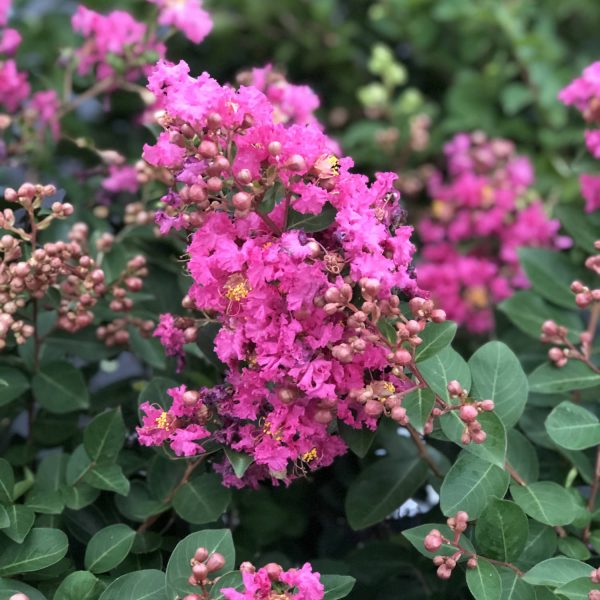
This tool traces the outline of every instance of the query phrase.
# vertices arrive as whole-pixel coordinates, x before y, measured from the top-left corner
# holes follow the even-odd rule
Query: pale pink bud
[[[440,323],[445,322],[447,317],[445,311],[441,309],[434,309],[431,313],[431,320],[435,323]]]
[[[377,417],[381,415],[383,411],[384,407],[382,403],[376,400],[368,400],[365,404],[365,412],[368,416],[373,417]]]
[[[270,580],[274,582],[278,581],[283,571],[282,567],[275,563],[268,563],[264,568]]]
[[[474,421],[478,415],[478,410],[474,405],[470,404],[464,404],[459,410],[459,416],[461,420],[467,423]]]
[[[450,395],[454,397],[460,396],[463,392],[463,389],[460,383],[456,380],[453,380],[448,383],[447,388]]]
[[[484,411],[489,412],[494,410],[495,406],[494,400],[488,399],[483,401],[480,404],[481,409]]]
[[[211,554],[208,559],[206,563],[209,572],[217,571],[221,569],[225,566],[226,562],[224,556],[216,551],[215,553]]]
[[[203,140],[200,144],[198,148],[199,153],[205,158],[212,158],[216,156],[218,152],[218,148],[216,144],[212,141],[208,140]]]
[[[202,582],[206,580],[208,576],[208,569],[206,564],[202,563],[196,563],[192,568],[192,573],[197,582]]]
[[[271,156],[275,157],[280,155],[282,150],[282,146],[280,142],[278,141],[273,141],[268,144],[268,151]]]
[[[436,552],[442,545],[443,542],[440,531],[436,529],[432,529],[429,533],[424,539],[424,546],[427,551],[432,552]]]
[[[437,576],[441,579],[446,580],[450,578],[452,573],[451,569],[447,566],[444,564],[440,566],[439,566],[437,570]]]

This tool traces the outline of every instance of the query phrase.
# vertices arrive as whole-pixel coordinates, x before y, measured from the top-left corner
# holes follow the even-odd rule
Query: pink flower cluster
[[[319,573],[313,572],[310,564],[306,563],[299,569],[294,568],[284,571],[281,566],[275,563],[270,563],[264,567],[257,570],[251,563],[245,562],[239,567],[242,572],[244,587],[243,591],[238,591],[233,588],[224,588],[220,591],[227,600],[261,600],[265,599],[312,600],[322,600],[325,592]]]
[[[586,122],[596,126],[600,126],[600,60],[585,68],[581,76],[573,81],[559,93],[559,100],[568,106],[574,106],[580,111]],[[600,175],[582,174],[580,179],[581,192],[586,202],[585,207],[587,212],[594,212],[600,208]],[[600,158],[600,128],[585,131],[585,139],[588,150],[596,158]]]
[[[78,74],[84,75],[94,71],[97,79],[102,80],[118,74],[133,80],[143,73],[147,73],[151,64],[165,53],[165,47],[154,35],[150,33],[146,24],[136,21],[128,12],[116,10],[105,16],[80,4],[72,18],[72,28],[85,38],[84,44],[76,52],[78,63]]]
[[[448,176],[445,181],[440,172],[434,172],[428,183],[429,193],[434,199],[430,216],[420,222],[418,230],[423,242],[423,260],[418,269],[419,284],[430,291],[452,319],[466,326],[471,331],[481,333],[493,328],[493,305],[511,295],[514,289],[526,287],[528,283],[518,264],[517,248],[524,246],[548,247],[567,241],[556,238],[560,223],[547,218],[542,203],[529,188],[534,178],[533,170],[527,158],[516,155],[513,143],[503,139],[489,139],[481,132],[457,134],[445,147]]]
[[[149,2],[157,5],[159,9],[158,23],[161,25],[174,27],[179,30],[191,41],[197,44],[203,41],[212,29],[213,24],[209,13],[203,9],[201,0],[149,0]]]
[[[401,344],[419,344],[418,334],[429,320],[443,320],[445,315],[422,297],[410,300],[411,320],[400,312],[400,296],[408,300],[418,292],[411,265],[414,249],[391,173],[379,173],[371,185],[365,176],[350,172],[353,160],[332,155],[329,140],[315,124],[282,124],[267,97],[254,86],[235,88],[220,85],[207,74],[190,78],[188,65],[160,62],[148,83],[164,113],[158,118],[164,129],[155,145],[144,147],[144,159],[154,167],[171,171],[173,184],[163,199],[166,206],[157,218],[163,232],[175,227],[192,233],[187,253],[192,285],[182,305],[203,313],[200,319],[162,317],[158,333],[170,354],[181,354],[184,342],[190,341],[190,321],[199,325],[204,317],[221,324],[214,349],[227,368],[225,386],[211,390],[172,389],[173,405],[166,411],[147,405],[139,440],[146,445],[170,444],[175,453],[188,456],[201,453],[209,419],[214,440],[249,457],[253,462],[241,481],[227,462],[215,466],[228,485],[254,484],[262,478],[285,481],[330,463],[347,448],[335,429],[335,419],[355,428],[375,428],[382,413],[405,425],[408,421],[401,405],[403,390],[415,388],[403,370],[413,357]],[[377,324],[388,320],[395,339],[383,336]]]
[[[21,41],[21,36],[16,30],[6,27],[11,4],[11,0],[1,0],[0,5],[0,104],[10,113],[16,112],[22,103],[30,95],[30,86],[27,79],[27,74],[18,70],[16,62],[13,57]]]

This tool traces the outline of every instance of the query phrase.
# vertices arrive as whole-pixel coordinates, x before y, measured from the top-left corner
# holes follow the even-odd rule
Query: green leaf
[[[226,573],[234,568],[235,558],[235,550],[230,530],[216,529],[192,533],[178,543],[170,557],[166,570],[167,590],[170,598],[176,595],[184,596],[197,591],[197,587],[191,586],[188,581],[190,574],[190,560],[198,547],[205,547],[210,553],[219,552],[225,557],[225,565],[221,570],[211,573],[211,578],[215,578]]]
[[[276,182],[273,186],[269,187],[265,192],[261,201],[257,208],[257,212],[261,214],[269,214],[277,204],[281,202],[285,196],[285,190],[283,186],[280,182]]]
[[[119,565],[126,557],[129,553],[133,544],[136,532],[126,525],[122,524],[115,524],[104,528],[94,534],[86,548],[84,562],[86,569],[94,573],[103,573],[108,571]]]
[[[583,323],[578,314],[560,309],[546,302],[535,293],[531,291],[519,291],[498,305],[499,310],[503,312],[518,329],[539,341],[542,324],[549,319],[554,320],[557,324],[567,327],[569,331],[569,338],[574,342],[578,342],[578,336],[583,330]]]
[[[397,342],[398,338],[397,331],[394,325],[395,321],[384,317],[380,317],[377,322],[377,328],[388,342],[394,346]]]
[[[375,438],[376,432],[365,427],[358,429],[356,429],[347,425],[341,421],[338,421],[338,429],[341,437],[346,443],[351,451],[359,457],[364,458],[367,454]]]
[[[428,468],[425,462],[418,456],[407,456],[399,459],[390,457],[379,460],[362,471],[352,482],[348,490],[345,502],[345,509],[350,526],[355,530],[364,529],[383,520],[416,492],[427,479]]]
[[[502,582],[499,574],[495,566],[482,558],[478,558],[476,569],[467,569],[466,576],[467,585],[475,600],[500,600],[502,592]]]
[[[69,485],[73,485],[81,480],[86,473],[92,468],[92,462],[84,448],[83,444],[79,444],[69,457],[67,461],[65,476],[66,482]]]
[[[144,570],[125,574],[113,581],[103,592],[99,600],[167,600],[168,598],[165,587],[166,583],[165,575],[162,571],[151,569]]]
[[[553,556],[557,548],[557,536],[553,528],[542,524],[534,520],[529,520],[529,528],[528,537],[524,549],[516,563],[519,568],[526,570],[532,567],[536,564]]]
[[[37,513],[48,514],[61,514],[64,509],[64,503],[61,495],[59,491],[53,491],[37,489],[33,488],[28,494],[25,501],[25,505]]]
[[[565,597],[569,600],[588,600],[591,591],[600,589],[597,583],[592,582],[589,576],[572,580],[556,589],[556,593],[563,597]]]
[[[96,416],[85,428],[83,437],[85,450],[92,461],[110,461],[115,460],[123,445],[126,433],[125,426],[120,409],[112,409],[104,412]]]
[[[89,571],[75,571],[67,576],[60,584],[55,593],[53,600],[96,600],[103,587],[102,583]]]
[[[590,566],[580,561],[563,557],[555,557],[541,562],[525,573],[523,577],[524,581],[533,585],[555,587],[559,587],[576,579],[589,576],[592,570]]]
[[[321,575],[321,582],[325,588],[325,593],[322,600],[338,600],[347,596],[352,590],[356,581],[353,577],[344,575]]]
[[[507,462],[519,475],[528,484],[536,481],[539,477],[539,463],[536,451],[534,447],[525,436],[515,429],[512,429],[507,432]]]
[[[255,460],[249,455],[245,453],[235,451],[228,447],[225,450],[225,454],[231,465],[233,469],[235,474],[237,478],[242,478],[248,468]]]
[[[545,421],[546,430],[551,439],[558,445],[571,450],[582,450],[600,444],[600,424],[597,417],[592,413],[584,408],[569,401],[564,401],[553,409]]]
[[[528,395],[528,385],[527,378],[517,358],[511,350],[503,342],[492,341],[479,348],[471,357],[468,362],[472,377],[472,387],[469,395],[478,400],[492,399],[495,404],[494,413],[498,415],[507,428],[514,426],[518,421],[524,410]]]
[[[138,406],[146,402],[153,404],[157,404],[164,409],[168,408],[170,404],[170,398],[167,394],[167,389],[178,386],[178,383],[174,380],[162,377],[157,377],[148,382],[148,383],[141,392],[138,398]]]
[[[458,380],[465,390],[469,390],[471,386],[471,375],[469,367],[462,357],[454,350],[450,347],[446,347],[434,356],[424,361],[419,364],[419,370],[429,385],[432,390],[447,402],[451,404],[457,401],[450,398],[447,388],[448,383],[453,380]]]
[[[10,520],[6,507],[0,504],[0,530],[9,526],[10,524]]]
[[[457,328],[457,324],[451,321],[446,321],[442,323],[429,323],[419,335],[423,342],[416,347],[415,356],[415,360],[417,363],[427,359],[433,356],[451,344],[455,336]]]
[[[29,381],[22,372],[14,368],[5,366],[0,366],[0,407],[5,405],[20,397],[24,392],[28,390],[30,386]]]
[[[308,233],[314,233],[322,231],[326,229],[334,222],[336,215],[336,209],[327,201],[318,215],[312,214],[305,214],[298,212],[293,209],[289,210],[286,230],[297,229],[301,229]]]
[[[20,575],[27,572],[38,571],[58,562],[66,555],[68,548],[68,540],[66,535],[58,529],[42,528],[33,528],[22,543],[11,541],[3,544],[0,550],[0,576]]]
[[[511,562],[519,557],[525,546],[528,536],[528,520],[524,512],[514,502],[492,498],[478,519],[475,532],[478,551],[485,556],[505,562]]]
[[[596,374],[582,362],[574,360],[570,360],[565,366],[559,368],[549,363],[542,364],[529,375],[529,388],[531,392],[535,392],[543,394],[552,394],[575,390],[579,390],[600,385],[600,375]]]
[[[83,481],[94,488],[107,491],[112,491],[122,496],[128,496],[130,489],[130,482],[125,476],[120,465],[116,464],[102,464],[92,467],[84,476]]]
[[[120,495],[115,497],[115,502],[120,512],[130,520],[135,521],[142,522],[149,517],[164,512],[169,507],[161,501],[156,499],[151,496],[146,485],[142,481],[134,480],[130,482],[130,489],[129,494],[125,497]]]
[[[32,380],[33,393],[37,401],[47,410],[53,413],[62,414],[89,408],[89,393],[81,371],[70,364],[65,362],[56,362],[42,367],[34,376]]]
[[[149,365],[157,369],[162,370],[166,369],[166,361],[164,349],[159,340],[154,337],[147,338],[143,337],[137,327],[131,326],[128,328],[129,336],[129,343],[134,354]]]
[[[13,468],[7,460],[0,458],[0,502],[8,504],[13,503],[14,485],[15,484]]]
[[[35,519],[35,515],[33,510],[23,505],[18,504],[5,507],[6,512],[9,518],[10,525],[2,529],[2,533],[18,544],[22,543],[30,531],[33,525]]]
[[[477,519],[485,508],[492,495],[502,499],[507,489],[509,481],[509,475],[499,467],[466,452],[462,451],[457,460],[446,475],[442,484],[440,494],[440,503],[442,512],[446,516],[452,516],[459,510],[466,511],[471,519]]]
[[[595,213],[584,213],[580,206],[576,206],[564,204],[559,204],[555,209],[556,215],[573,240],[576,245],[583,249],[589,254],[596,255],[596,250],[594,244],[597,239],[600,239],[600,224],[599,215]]]
[[[565,488],[553,482],[536,482],[527,486],[511,485],[510,491],[515,502],[532,518],[546,525],[555,526],[567,525],[575,519],[577,511],[576,505],[572,497]]]
[[[211,473],[201,475],[186,483],[178,489],[173,499],[173,506],[177,514],[185,520],[191,523],[198,524],[208,523],[216,520],[225,512],[231,500],[231,491],[222,485],[220,477]]]
[[[430,415],[435,403],[435,394],[428,388],[420,388],[408,394],[403,398],[402,406],[406,409],[408,418],[411,424],[421,432]]]
[[[568,557],[584,561],[589,559],[591,557],[591,553],[585,543],[578,539],[572,536],[558,538],[558,551]]]
[[[20,593],[26,594],[29,598],[29,600],[47,600],[43,594],[34,588],[22,582],[14,580],[0,578],[0,597],[9,599],[13,594]]]
[[[209,599],[214,600],[225,600],[225,596],[220,592],[224,588],[232,588],[237,590],[241,590],[245,588],[243,581],[241,571],[232,571],[227,573],[226,573],[210,588]]]
[[[426,557],[432,559],[435,555],[448,556],[453,555],[456,551],[456,547],[452,545],[443,543],[439,550],[432,552],[425,550],[424,545],[424,538],[429,534],[432,529],[437,529],[447,539],[452,540],[454,536],[454,532],[449,528],[447,524],[429,523],[409,529],[403,531],[402,534],[413,546],[418,551]],[[470,552],[474,552],[474,548],[471,542],[466,536],[462,535],[460,539],[461,546]],[[466,560],[465,556],[460,560]]]
[[[440,422],[442,430],[449,439],[471,454],[496,465],[503,468],[506,460],[507,444],[507,434],[504,425],[498,416],[493,412],[487,412],[481,413],[478,419],[486,433],[486,440],[480,444],[471,443],[464,445],[461,441],[461,435],[465,428],[465,424],[459,417],[457,411],[452,411],[440,417]]]
[[[532,285],[534,291],[552,303],[571,309],[575,309],[574,295],[570,290],[570,285],[575,277],[575,267],[567,255],[557,252],[539,248],[527,247],[529,248],[520,248],[518,252],[521,265]]]
[[[101,491],[85,483],[81,482],[76,485],[65,485],[61,490],[62,497],[67,508],[77,511],[93,503],[98,497]]]
[[[502,583],[502,600],[536,600],[535,588],[522,581],[521,577],[516,574],[511,568],[497,567]]]

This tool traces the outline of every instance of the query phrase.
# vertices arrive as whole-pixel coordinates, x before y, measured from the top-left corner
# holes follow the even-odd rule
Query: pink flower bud
[[[394,354],[394,362],[400,365],[406,365],[410,363],[412,359],[412,357],[409,351],[401,348],[397,350]]]
[[[467,423],[474,421],[478,415],[478,410],[474,405],[470,404],[464,404],[459,410],[459,416],[461,420]]]
[[[18,195],[16,191],[12,188],[6,188],[4,192],[4,199],[8,202],[16,202],[18,199]]]
[[[219,177],[213,176],[208,179],[206,183],[207,190],[211,193],[217,193],[221,191],[223,186],[223,180]]]
[[[255,573],[256,570],[253,564],[248,561],[245,561],[241,563],[239,568],[240,572],[245,573]]]
[[[252,197],[249,193],[243,192],[239,192],[234,194],[232,198],[232,202],[234,207],[239,210],[244,211],[250,209],[252,201]]]
[[[202,582],[206,580],[208,576],[208,569],[206,564],[202,563],[198,563],[192,566],[192,573],[197,582]]]
[[[472,432],[471,437],[472,441],[476,444],[480,444],[485,442],[487,435],[482,429],[481,431]]]
[[[436,309],[431,312],[431,320],[435,323],[440,323],[445,322],[447,317],[445,311],[441,309]]]
[[[424,546],[427,551],[432,552],[436,552],[442,545],[443,542],[440,531],[436,529],[433,529],[425,536],[424,541]]]
[[[270,580],[274,582],[279,580],[283,570],[281,566],[275,563],[268,563],[264,568]]]
[[[381,415],[383,411],[384,407],[382,403],[377,400],[368,400],[365,404],[365,412],[368,416],[373,417],[377,417]]]
[[[209,572],[217,571],[221,569],[225,566],[226,562],[224,556],[216,551],[215,553],[211,554],[208,559],[206,563],[207,568]]]
[[[483,411],[489,412],[494,410],[495,406],[494,400],[488,399],[481,402],[480,401],[480,406]]]
[[[293,154],[287,161],[285,165],[290,171],[298,172],[306,170],[306,163],[304,158],[299,154]]]
[[[579,281],[573,281],[571,284],[570,288],[572,292],[577,294],[583,292],[585,288],[583,284]]]
[[[456,380],[453,380],[448,383],[447,388],[450,395],[454,397],[460,396],[463,392],[463,389],[460,383]]]
[[[29,596],[23,593],[17,593],[10,596],[9,600],[30,600]]]
[[[395,421],[402,425],[408,424],[408,421],[406,409],[400,406],[395,406],[391,411],[391,418]]]
[[[332,356],[342,363],[345,364],[352,362],[354,354],[352,349],[350,345],[343,343],[332,347]]]
[[[195,405],[199,399],[199,395],[197,391],[189,390],[183,393],[182,399],[185,406],[190,407]],[[202,561],[206,559],[196,559]],[[200,550],[205,550],[204,548]]]
[[[237,173],[236,177],[239,183],[243,185],[247,185],[251,183],[253,178],[252,177],[251,171],[248,169],[242,169]]]
[[[477,559],[473,557],[472,557],[468,559],[467,564],[467,568],[469,569],[473,569],[477,568]]]
[[[552,320],[548,320],[543,323],[543,324],[541,329],[544,334],[551,337],[556,335],[558,331],[558,327],[556,323]]]
[[[559,348],[557,347],[553,347],[549,349],[548,354],[549,359],[554,362],[557,362],[564,358],[564,356],[563,351]]]
[[[280,142],[278,141],[273,141],[268,144],[268,151],[271,156],[276,157],[280,155],[282,150],[282,146]]]
[[[330,410],[321,409],[317,410],[314,416],[314,420],[319,423],[325,425],[329,424],[333,419],[333,415]]]
[[[451,577],[452,571],[444,564],[440,566],[439,566],[436,573],[439,578],[445,580],[449,579]]]
[[[212,141],[208,140],[203,140],[200,144],[198,148],[199,153],[205,158],[211,158],[215,157],[218,153],[218,148],[216,144]]]

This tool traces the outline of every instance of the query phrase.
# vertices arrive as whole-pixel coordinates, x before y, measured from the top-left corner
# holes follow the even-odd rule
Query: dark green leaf
[[[93,573],[102,573],[111,570],[122,562],[129,553],[133,544],[135,536],[135,531],[123,524],[115,524],[104,528],[97,532],[91,539],[86,549],[84,562],[87,569]]]
[[[528,520],[521,508],[512,502],[496,498],[492,498],[478,519],[475,532],[478,551],[484,556],[506,562],[511,562],[519,557],[526,544],[528,536]]]
[[[235,473],[236,477],[241,478],[245,473],[248,468],[252,463],[254,459],[248,454],[234,451],[230,448],[225,448],[225,453]]]
[[[496,567],[483,558],[479,558],[477,562],[477,567],[473,569],[467,569],[466,577],[467,585],[475,600],[500,600],[502,592],[502,581]]]
[[[149,569],[125,574],[113,581],[103,592],[99,600],[168,600],[165,585],[165,574],[159,570]]]
[[[451,321],[447,321],[442,323],[429,323],[419,335],[423,342],[416,347],[415,356],[415,361],[420,362],[433,356],[451,344],[455,336],[457,328],[457,324]]]
[[[124,443],[126,431],[120,409],[116,409],[106,411],[96,416],[87,426],[84,431],[84,447],[89,457],[94,461],[108,461],[115,460]]]
[[[347,425],[340,421],[338,421],[338,428],[341,436],[352,452],[361,458],[364,458],[367,454],[372,444],[376,434],[376,432],[364,427],[356,429]]]
[[[375,524],[383,520],[418,490],[427,478],[428,470],[426,463],[419,456],[407,456],[403,459],[387,458],[379,460],[362,471],[351,484],[347,494],[345,503],[346,513],[350,525],[354,530],[362,529]]]
[[[576,506],[571,496],[565,488],[553,482],[536,482],[527,486],[511,485],[511,494],[515,502],[531,517],[544,524],[553,526],[566,525],[572,522],[576,515]]]
[[[37,528],[32,530],[21,544],[14,541],[3,543],[0,553],[0,576],[20,575],[23,573],[37,571],[59,562],[66,554],[68,549],[68,538],[61,530],[46,528]]]
[[[11,402],[16,399],[29,389],[29,381],[22,372],[14,368],[5,366],[0,366],[0,406],[3,406]]]
[[[595,373],[588,367],[580,361],[570,360],[565,366],[559,368],[549,363],[542,364],[534,371],[529,376],[529,385],[530,391],[545,394],[552,394],[575,390],[579,390],[600,385],[600,375]]]
[[[33,393],[37,401],[49,412],[62,414],[89,408],[89,395],[85,381],[80,370],[65,362],[57,362],[42,367],[39,372],[35,374],[32,380]]]
[[[325,592],[323,600],[338,600],[347,596],[352,590],[356,581],[353,577],[344,575],[321,575],[321,582],[325,587]]]
[[[232,572],[225,573],[211,588],[209,595],[210,600],[225,600],[225,596],[220,592],[224,588],[232,588],[238,590],[243,590],[245,586],[243,582],[242,576],[240,571],[230,571]]]
[[[452,404],[456,401],[450,398],[447,388],[448,383],[453,380],[458,380],[465,390],[471,389],[471,375],[469,367],[462,357],[450,347],[447,347],[432,357],[424,361],[419,364],[419,369],[432,390],[447,402]]]
[[[14,473],[12,467],[8,461],[0,457],[0,502],[8,504],[12,503],[13,499],[15,479],[14,478]]]
[[[34,523],[35,517],[34,511],[28,507],[18,504],[5,507],[6,512],[9,518],[9,526],[2,529],[2,533],[17,543],[22,543],[30,531]]]
[[[424,543],[424,538],[429,534],[432,529],[437,529],[447,540],[452,540],[454,536],[453,531],[449,528],[447,524],[430,523],[430,524],[421,525],[410,529],[404,530],[402,534],[413,546],[418,551],[423,555],[431,559],[436,555],[447,556],[453,555],[456,551],[456,547],[452,545],[443,543],[439,550],[434,553],[425,550]],[[463,535],[460,539],[460,545],[470,552],[474,552],[474,547],[468,538]],[[462,560],[467,560],[463,555]]]
[[[285,195],[285,190],[283,186],[280,182],[276,182],[273,186],[269,187],[265,192],[261,201],[257,208],[257,211],[262,214],[269,214],[278,203],[282,201]]]
[[[336,215],[336,209],[327,201],[318,215],[310,214],[303,214],[291,209],[289,210],[287,224],[287,229],[301,229],[308,233],[314,233],[322,231],[326,229],[334,222]]]
[[[166,363],[165,352],[163,347],[158,339],[154,337],[146,338],[142,336],[137,327],[132,326],[128,328],[129,334],[129,341],[131,348],[135,355],[142,359],[147,364],[157,369],[162,370],[166,369]]]
[[[101,464],[93,467],[85,474],[83,481],[89,485],[100,490],[113,491],[122,496],[127,496],[130,490],[130,482],[125,476],[121,467],[117,464]]]
[[[29,598],[29,600],[47,600],[43,594],[34,588],[26,584],[16,580],[0,578],[0,597],[9,599],[13,594],[20,593],[26,594]]]
[[[408,394],[403,398],[402,406],[406,409],[408,418],[410,423],[419,430],[422,430],[430,415],[435,403],[435,395],[429,388],[420,388]]]
[[[102,583],[89,571],[75,571],[67,576],[60,584],[55,593],[53,600],[96,600],[103,587]]]
[[[179,488],[173,499],[173,506],[178,515],[190,523],[201,524],[212,522],[219,518],[227,508],[231,500],[230,490],[222,485],[220,477],[213,473],[201,475],[191,480]]]

